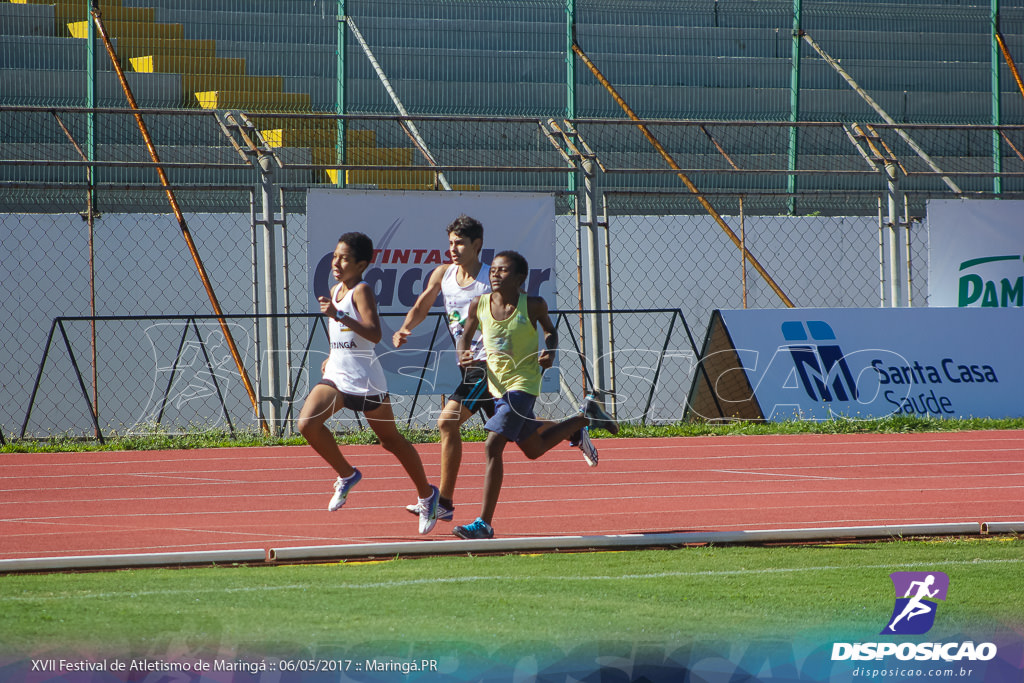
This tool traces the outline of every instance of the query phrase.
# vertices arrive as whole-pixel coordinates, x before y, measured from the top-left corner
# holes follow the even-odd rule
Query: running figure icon
[[[895,572],[891,576],[895,590],[896,599],[890,620],[882,634],[923,634],[933,627],[938,607],[938,602],[946,599],[949,586],[949,577],[941,572]]]
[[[910,599],[897,617],[889,624],[888,629],[893,631],[896,624],[905,617],[908,621],[914,617],[932,612],[934,608],[933,605],[922,601],[924,597],[933,598],[938,594],[939,589],[929,590],[935,583],[935,578],[934,574],[930,574],[922,581],[916,581],[911,583],[904,597]],[[912,598],[911,593],[915,591],[916,586],[916,594]]]

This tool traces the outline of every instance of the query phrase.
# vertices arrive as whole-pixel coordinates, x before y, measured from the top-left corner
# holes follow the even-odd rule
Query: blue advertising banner
[[[1018,309],[980,308],[916,309],[811,309],[721,310],[714,313],[703,357],[691,391],[690,412],[708,418],[732,417],[776,421],[791,419],[823,420],[837,417],[873,419],[902,413],[945,418],[991,417],[1024,417],[1024,401],[1020,400],[1024,369],[1020,340],[1024,339],[1024,312]]]

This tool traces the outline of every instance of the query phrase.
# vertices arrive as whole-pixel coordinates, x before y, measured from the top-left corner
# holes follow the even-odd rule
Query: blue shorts
[[[523,391],[511,390],[494,401],[495,412],[487,421],[484,426],[485,430],[497,433],[509,440],[518,442],[532,435],[539,427],[541,423],[534,415],[534,406],[538,397]]]

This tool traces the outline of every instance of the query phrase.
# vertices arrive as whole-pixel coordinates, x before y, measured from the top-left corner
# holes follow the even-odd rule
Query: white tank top
[[[357,334],[336,319],[330,319],[328,324],[330,352],[323,379],[331,381],[340,392],[361,396],[376,395],[387,393],[386,380],[381,366],[375,352],[375,344]],[[353,291],[349,290],[339,301],[337,295],[343,285],[339,284],[331,291],[332,302],[340,314],[362,322],[353,302]]]
[[[441,288],[449,323],[449,329],[456,344],[462,336],[465,322],[471,301],[478,296],[490,293],[491,287],[487,280],[488,266],[482,264],[479,272],[474,280],[465,286],[460,285],[457,278],[458,266],[453,264],[446,271],[442,279]],[[470,349],[475,360],[486,360],[486,353],[479,329],[474,336]]]

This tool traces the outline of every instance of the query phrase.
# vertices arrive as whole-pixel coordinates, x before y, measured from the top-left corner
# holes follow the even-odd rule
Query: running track
[[[601,465],[588,469],[578,450],[565,444],[536,461],[528,461],[513,447],[506,449],[504,486],[494,523],[497,537],[568,536],[667,532],[761,530],[974,522],[1024,522],[1024,430],[898,435],[809,435],[596,440]],[[418,536],[415,518],[403,509],[416,495],[394,458],[376,446],[342,447],[365,476],[340,512],[326,513],[334,475],[309,447],[43,454],[4,454],[0,498],[0,560],[28,558],[321,546],[451,539],[451,523],[441,522],[428,537]],[[456,524],[476,518],[483,479],[482,444],[466,444],[456,500]],[[417,445],[432,481],[439,475],[439,445]]]

